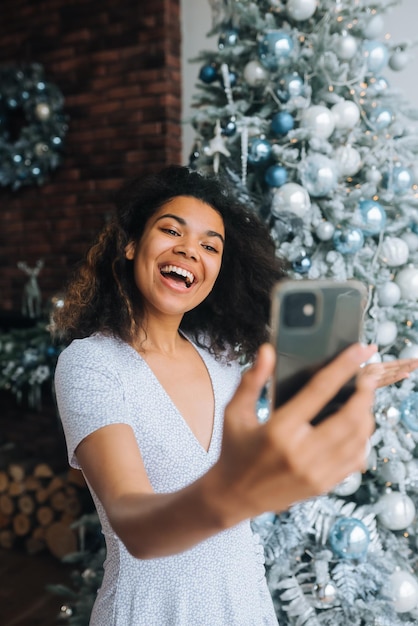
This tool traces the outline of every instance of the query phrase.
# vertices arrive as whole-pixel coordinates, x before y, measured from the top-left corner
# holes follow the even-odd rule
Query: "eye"
[[[180,235],[176,230],[169,228],[161,228],[162,232],[164,232],[170,235],[175,236],[180,236]]]
[[[217,253],[219,252],[219,250],[211,245],[209,244],[202,244],[202,247],[210,252]]]

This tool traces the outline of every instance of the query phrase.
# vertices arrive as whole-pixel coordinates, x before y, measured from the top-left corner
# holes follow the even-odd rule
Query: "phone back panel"
[[[279,283],[273,293],[272,310],[272,341],[277,351],[277,361],[273,387],[271,391],[272,408],[277,408],[287,401],[322,367],[347,347],[360,339],[362,322],[366,293],[364,286],[356,281],[345,282],[303,280]],[[350,380],[315,419],[313,423],[318,423],[344,403],[353,391],[355,380]]]

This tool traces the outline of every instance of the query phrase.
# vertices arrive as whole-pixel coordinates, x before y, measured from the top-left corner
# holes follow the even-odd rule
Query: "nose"
[[[174,253],[186,257],[184,258],[189,258],[193,260],[198,260],[199,258],[198,246],[190,240],[183,240],[177,244],[174,248]]]

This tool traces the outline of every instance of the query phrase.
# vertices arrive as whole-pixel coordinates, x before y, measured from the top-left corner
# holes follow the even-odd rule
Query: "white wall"
[[[183,86],[183,120],[186,120],[191,111],[190,105],[195,89],[195,85],[198,81],[199,63],[190,63],[190,59],[194,57],[201,51],[205,49],[216,49],[217,43],[217,37],[208,38],[207,34],[211,28],[211,14],[209,0],[181,0],[182,20],[182,31],[183,43],[182,48]],[[386,30],[391,36],[393,42],[418,41],[418,0],[400,0],[398,6],[394,7],[385,16]],[[400,89],[411,104],[418,107],[418,47],[410,50],[411,60],[405,69],[399,72],[394,72],[388,68],[384,73],[391,86]],[[190,124],[184,123],[183,128],[183,163],[187,163],[193,142],[194,134]]]

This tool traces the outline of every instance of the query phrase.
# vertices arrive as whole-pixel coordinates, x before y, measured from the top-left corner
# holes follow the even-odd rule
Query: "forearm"
[[[132,555],[138,558],[145,559],[167,556],[181,552],[242,520],[245,516],[232,509],[225,490],[220,483],[219,475],[215,467],[195,482],[176,492],[165,494],[152,493],[124,495],[116,500],[108,510],[109,519],[113,528]]]

